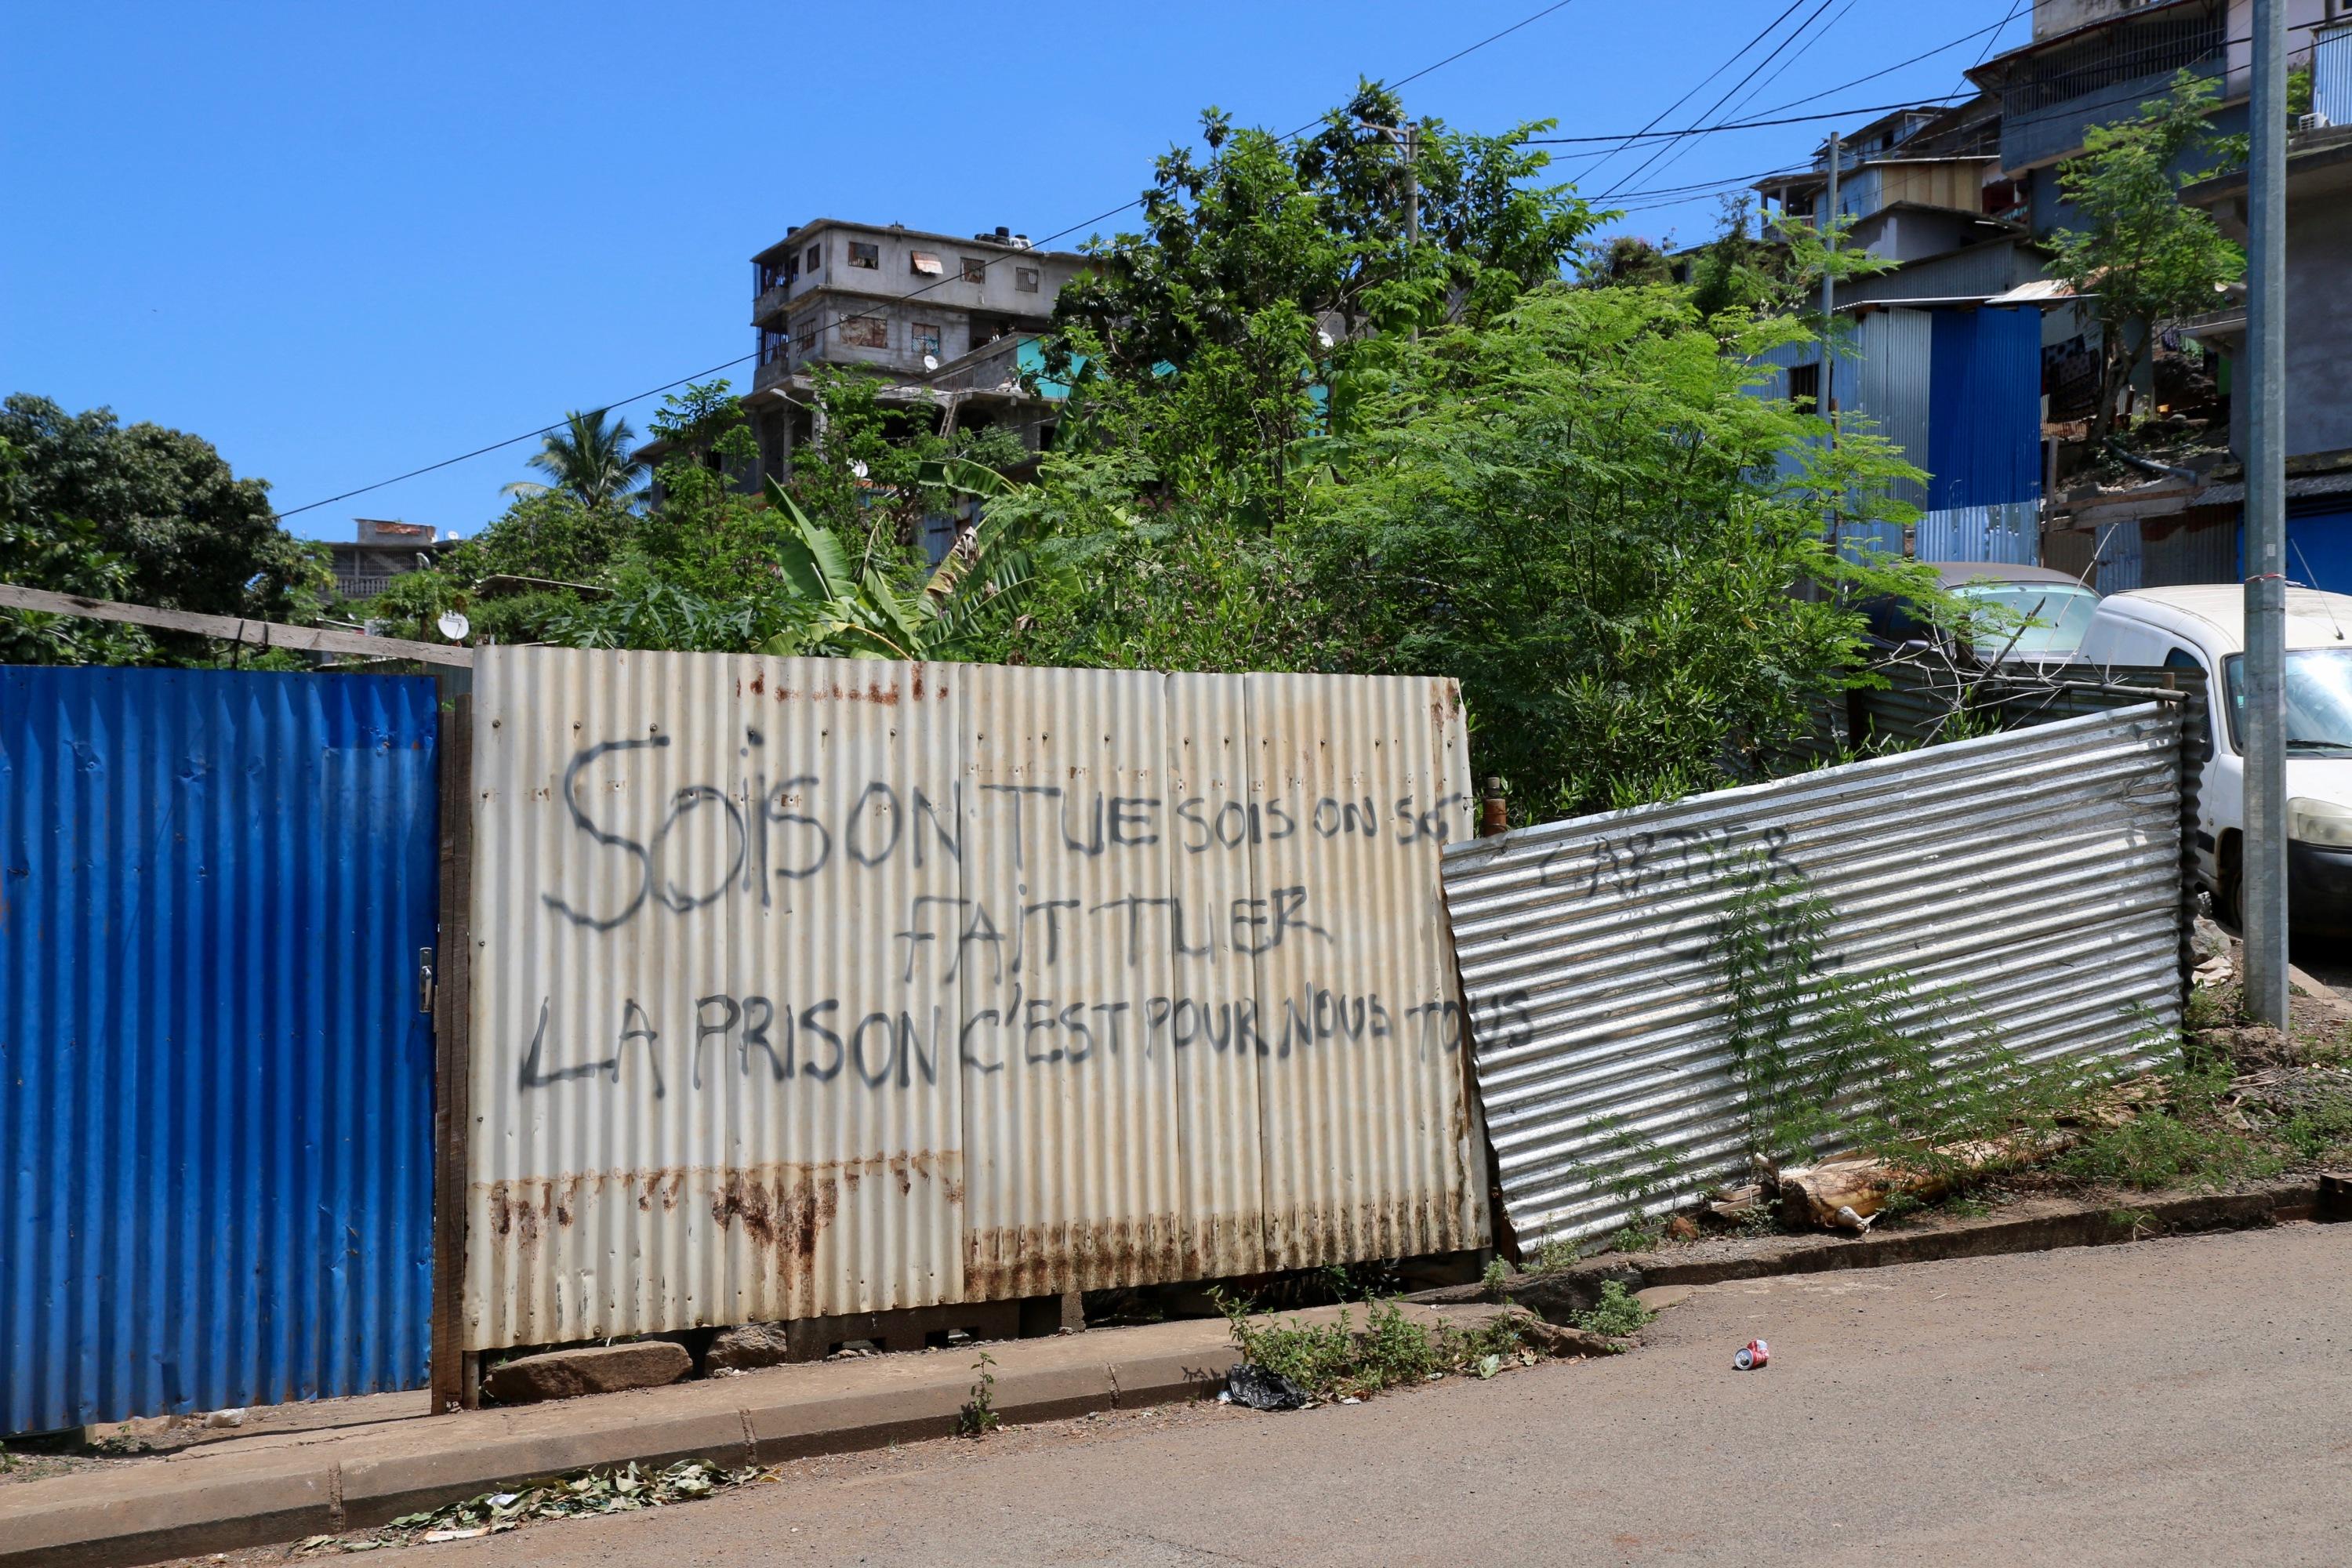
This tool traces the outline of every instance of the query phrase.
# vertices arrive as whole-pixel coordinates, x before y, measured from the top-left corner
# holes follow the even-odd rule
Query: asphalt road
[[[1271,1415],[1220,1407],[1134,1413],[788,1468],[774,1482],[659,1512],[537,1525],[509,1534],[392,1554],[431,1564],[939,1564],[1790,1563],[2336,1564],[2352,1558],[2352,1227],[2304,1225],[2270,1231],[1715,1287],[1668,1312],[1633,1355],[1510,1372],[1486,1384],[1454,1380],[1356,1405]],[[1758,1335],[1771,1342],[1770,1368],[1742,1375],[1728,1365],[1735,1346]]]

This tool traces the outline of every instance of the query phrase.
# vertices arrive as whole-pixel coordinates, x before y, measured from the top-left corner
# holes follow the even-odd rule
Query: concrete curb
[[[0,1568],[118,1568],[373,1527],[395,1518],[546,1477],[632,1463],[656,1468],[692,1458],[732,1467],[863,1450],[953,1434],[976,1375],[961,1357],[924,1355],[781,1368],[738,1377],[544,1404],[205,1445],[149,1463],[0,1488]],[[1638,1289],[2129,1242],[2149,1237],[2262,1226],[2352,1211],[2352,1184],[2313,1175],[2221,1194],[2063,1205],[1918,1231],[1701,1244],[1667,1254],[1603,1255],[1549,1274],[1519,1276],[1507,1289],[1514,1303],[1550,1317],[1588,1306],[1608,1279]],[[1019,1425],[1212,1396],[1236,1356],[1222,1321],[1192,1321],[992,1345],[992,1405],[1004,1423]],[[1411,1297],[1421,1321],[1472,1321],[1492,1314],[1480,1286],[1463,1286]],[[1332,1308],[1286,1315],[1328,1321]]]
[[[1504,1289],[1511,1300],[1548,1315],[1590,1308],[1605,1281],[1615,1279],[1632,1289],[1672,1285],[1695,1286],[1734,1280],[2126,1243],[2159,1237],[2257,1226],[2312,1218],[2323,1209],[2322,1177],[2305,1176],[2268,1183],[2237,1192],[2042,1205],[2034,1213],[1959,1221],[1930,1230],[1874,1232],[1857,1237],[1832,1233],[1699,1243],[1670,1252],[1595,1255],[1559,1270],[1516,1277]],[[1462,1303],[1486,1299],[1481,1285],[1423,1293],[1414,1300]]]
[[[737,1468],[953,1435],[977,1375],[961,1357],[923,1356],[819,1364],[628,1393],[273,1437],[237,1452],[235,1443],[215,1443],[138,1465],[0,1488],[0,1568],[116,1568],[375,1527],[399,1517],[550,1476],[629,1464],[656,1468],[693,1458]],[[1018,1425],[1212,1397],[1235,1356],[1222,1321],[1189,1321],[992,1344],[992,1405],[1003,1423]],[[1424,1320],[1486,1315],[1419,1309]]]

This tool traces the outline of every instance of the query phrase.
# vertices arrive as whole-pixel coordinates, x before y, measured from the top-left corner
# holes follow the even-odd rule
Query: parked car
[[[2297,925],[2352,925],[2352,595],[2292,587],[2287,591],[2285,685],[2287,713],[2286,772],[2290,915]],[[2240,916],[2244,797],[2242,715],[2244,703],[2243,589],[2235,584],[2126,591],[2100,601],[2080,650],[2085,661],[2099,665],[2149,665],[2203,671],[2223,720],[2205,740],[2197,838],[2200,879],[2213,894],[2217,909],[2234,922]]]
[[[1912,606],[1895,600],[1877,601],[1867,608],[1871,636],[1889,648],[1941,641],[1953,655],[1977,664],[2026,663],[2039,666],[2073,660],[2100,599],[2096,592],[2067,574],[2045,567],[1999,563],[1927,563],[1945,588],[1972,612],[1963,626],[1943,632],[1920,617]]]

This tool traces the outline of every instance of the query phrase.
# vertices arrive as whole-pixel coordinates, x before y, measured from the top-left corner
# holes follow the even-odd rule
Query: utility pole
[[[1409,264],[1416,249],[1419,234],[1419,193],[1417,169],[1418,122],[1408,122],[1403,129],[1402,151],[1405,194],[1405,234]],[[1417,342],[1419,331],[1417,320],[1411,330],[1411,337]]]
[[[1405,235],[1409,251],[1417,243],[1419,232],[1419,195],[1417,173],[1418,122],[1409,122],[1403,129],[1403,153],[1405,195]]]
[[[2248,213],[2248,373],[2243,395],[2251,398],[2243,525],[2247,577],[2244,584],[2244,816],[2241,885],[2246,967],[2242,1005],[2253,1022],[2284,1029],[2288,1022],[2288,915],[2284,766],[2287,732],[2284,686],[2285,572],[2284,395],[2286,98],[2285,0],[2252,0]],[[2210,700],[2217,705],[2231,701],[2227,691],[2216,690]]]
[[[1417,172],[1418,122],[1409,122],[1400,128],[1359,120],[1360,127],[1377,132],[1395,145],[1402,154],[1405,200],[1404,228],[1408,268],[1419,237],[1419,191]],[[1410,330],[1410,336],[1417,341],[1419,331],[1417,323]]]
[[[1832,441],[1834,445],[1833,357],[1832,333],[1834,318],[1834,278],[1826,259],[1834,253],[1834,224],[1838,209],[1842,137],[1833,130],[1829,142],[1829,169],[1827,189],[1819,228],[1825,246],[1824,275],[1822,285],[1822,309],[1823,320],[1821,351],[1820,400],[1817,412],[1832,421]]]

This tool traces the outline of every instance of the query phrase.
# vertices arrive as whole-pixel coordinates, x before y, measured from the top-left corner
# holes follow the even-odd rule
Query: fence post
[[[472,763],[472,698],[463,691],[451,701],[441,733],[439,940],[434,1002],[435,1036],[433,1263],[429,1364],[431,1410],[438,1414],[478,1405],[477,1356],[464,1350],[462,1306],[470,1112],[470,900],[473,878]]]
[[[1506,799],[1504,780],[1498,776],[1490,776],[1486,782],[1479,831],[1479,837],[1490,837],[1507,831],[1507,804]]]

